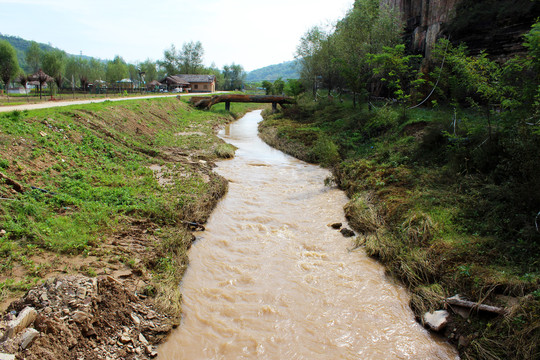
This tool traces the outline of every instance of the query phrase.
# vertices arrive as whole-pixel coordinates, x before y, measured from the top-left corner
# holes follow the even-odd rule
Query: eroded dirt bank
[[[0,326],[0,337],[4,339],[0,346],[1,351],[14,355],[18,359],[148,359],[157,356],[155,347],[168,333],[176,323],[175,317],[164,314],[157,308],[152,300],[131,291],[120,281],[110,276],[103,276],[92,278],[78,275],[69,275],[48,280],[45,284],[32,289],[22,298],[12,303]]]

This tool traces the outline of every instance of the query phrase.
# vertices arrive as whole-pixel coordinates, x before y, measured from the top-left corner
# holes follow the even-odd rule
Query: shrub
[[[338,147],[329,137],[323,136],[319,136],[312,149],[311,154],[313,160],[319,163],[324,166],[333,166],[338,164],[341,159],[338,151]]]

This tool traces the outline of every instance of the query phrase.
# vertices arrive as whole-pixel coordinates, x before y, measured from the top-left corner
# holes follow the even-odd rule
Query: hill
[[[299,79],[299,69],[297,60],[293,60],[277,64],[271,65],[258,69],[252,71],[247,74],[246,81],[249,82],[253,82],[267,80],[272,81],[281,78],[285,80],[288,79]]]
[[[15,48],[19,65],[26,73],[32,70],[27,66],[25,58],[25,54],[30,45],[33,41],[23,39],[17,36],[5,35],[0,33],[0,40],[6,40]],[[42,51],[46,52],[54,50],[64,51],[48,44],[41,43],[37,42]],[[92,57],[81,55],[67,54],[67,56],[79,56],[86,59],[92,59]]]

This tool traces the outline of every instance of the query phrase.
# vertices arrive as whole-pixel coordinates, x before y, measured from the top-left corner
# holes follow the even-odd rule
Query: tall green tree
[[[106,76],[107,82],[113,84],[129,76],[128,66],[127,65],[123,58],[117,55],[113,60],[107,63],[106,70]]]
[[[282,79],[281,77],[274,81],[273,86],[273,93],[277,95],[282,95],[285,87],[285,83]]]
[[[62,84],[66,63],[66,55],[63,51],[59,50],[52,50],[54,51],[45,52],[42,57],[42,67],[44,72],[53,78],[59,90]]]
[[[0,78],[4,83],[6,91],[6,95],[8,95],[7,90],[9,86],[10,81],[18,74],[19,70],[19,65],[17,59],[16,52],[9,42],[2,40],[0,43]],[[9,95],[8,100],[9,102]]]
[[[72,56],[66,59],[65,70],[65,78],[71,83],[73,80],[75,86],[80,86],[84,89],[84,81],[81,80],[81,78],[87,78],[88,61],[79,57]]]
[[[246,74],[242,66],[234,63],[230,65],[225,65],[223,69],[223,78],[224,86],[223,86],[225,90],[229,90],[242,89],[245,81]]]
[[[270,95],[272,94],[274,90],[273,89],[273,83],[269,81],[265,80],[262,83],[262,88],[266,89],[265,90],[266,95]]]
[[[322,67],[320,57],[323,44],[329,36],[322,28],[315,26],[308,30],[301,39],[296,51],[296,58],[298,59],[300,66],[300,76],[306,88],[311,88],[313,91],[313,96],[315,96],[319,77],[321,77]]]
[[[216,78],[216,88],[220,90],[225,90],[225,79],[222,71],[217,67],[215,63],[212,63],[210,67],[205,69],[204,72],[205,74],[214,75]]]
[[[152,60],[148,59],[147,60],[139,64],[139,67],[140,71],[145,73],[144,79],[146,83],[150,82],[154,80],[158,80],[158,76],[156,63],[151,61]]]
[[[373,69],[374,74],[379,76],[380,81],[386,83],[392,94],[402,106],[404,110],[409,103],[413,92],[421,85],[425,82],[420,71],[420,65],[421,55],[405,55],[405,45],[401,44],[392,47],[383,47],[382,52],[375,54],[368,54],[368,63],[376,68]]]
[[[340,85],[341,78],[338,66],[339,61],[336,44],[336,37],[335,33],[330,35],[322,42],[320,51],[317,57],[320,68],[320,73],[323,85],[328,91],[329,96],[333,90]]]
[[[203,62],[204,50],[200,41],[195,42],[191,41],[191,42],[183,44],[181,52],[179,54],[178,60],[180,66],[179,67],[180,72],[184,74],[196,74],[200,73],[203,68]]]
[[[284,90],[286,95],[295,97],[296,98],[302,93],[305,91],[305,90],[300,80],[296,79],[288,79]]]
[[[92,58],[88,63],[88,68],[87,72],[88,74],[88,78],[90,82],[94,82],[96,80],[101,80],[106,79],[107,75],[106,76],[108,65],[96,59]],[[120,58],[119,62],[123,62],[124,61]],[[126,76],[121,77],[122,78]]]
[[[400,37],[402,24],[395,9],[380,5],[378,0],[356,0],[352,8],[342,20],[337,23],[335,32],[337,60],[339,64],[340,72],[344,79],[347,87],[353,92],[353,101],[356,106],[356,94],[360,95],[361,98],[367,96],[370,91],[377,90],[369,87],[373,73],[373,68],[368,59],[367,54],[381,53],[384,46],[394,46],[400,43]]]
[[[179,53],[176,49],[175,45],[171,43],[171,48],[164,50],[163,59],[158,61],[158,65],[164,70],[166,74],[171,75],[179,74],[180,70],[179,57]]]
[[[38,43],[34,41],[32,41],[25,54],[25,59],[27,64],[30,68],[31,70],[30,71],[34,73],[38,71],[40,67],[41,61],[42,51]]]

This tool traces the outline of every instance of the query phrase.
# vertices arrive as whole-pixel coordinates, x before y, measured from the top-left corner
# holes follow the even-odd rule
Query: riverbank
[[[232,113],[225,111],[223,103],[208,111],[197,111],[177,97],[81,105],[31,111],[14,111],[0,116],[0,172],[2,177],[0,189],[0,298],[2,311],[13,300],[47,279],[37,290],[38,298],[29,295],[8,307],[18,315],[26,305],[34,307],[41,322],[48,318],[54,322],[40,329],[39,339],[23,353],[26,358],[59,359],[100,349],[102,358],[141,358],[155,356],[151,345],[159,342],[168,331],[178,323],[181,301],[177,286],[187,265],[186,252],[194,239],[191,230],[201,227],[218,201],[227,190],[227,182],[211,170],[217,158],[234,156],[234,149],[215,136],[217,129],[249,110],[261,105],[238,104]],[[80,289],[81,297],[68,299],[69,294],[40,297],[45,290],[71,283],[75,296]],[[76,342],[50,343],[63,332],[71,334]],[[3,352],[13,352],[19,345],[2,342]],[[99,320],[107,310],[123,314],[109,319]],[[147,344],[136,334],[125,331],[124,326],[139,330]],[[61,285],[57,283],[67,276],[71,277]],[[5,334],[7,322],[0,332]]]
[[[483,173],[473,168],[482,164],[481,157],[495,156],[511,170],[502,153],[496,153],[495,144],[467,139],[467,143],[457,144],[443,135],[450,130],[452,114],[441,110],[420,109],[403,114],[402,110],[386,106],[378,109],[353,109],[349,103],[305,102],[280,114],[268,115],[259,128],[262,139],[271,145],[303,160],[321,164],[333,169],[333,178],[327,179],[346,191],[350,199],[345,209],[349,222],[360,235],[355,242],[371,256],[380,260],[391,274],[402,281],[411,291],[411,306],[419,321],[424,323],[426,312],[446,310],[450,313],[449,323],[439,332],[458,348],[463,358],[480,359],[529,359],[537,357],[540,334],[540,302],[538,264],[539,253],[538,236],[534,228],[534,215],[528,205],[536,195],[533,189],[526,191],[530,173],[517,167],[527,164],[527,156],[512,164],[515,178],[504,182],[493,181],[487,171]],[[503,315],[450,305],[447,299],[457,294],[477,303],[492,305],[503,310]],[[525,150],[524,146],[538,140],[535,135],[524,134],[519,143],[500,142],[506,146],[505,152]],[[462,160],[455,148],[463,155],[469,146],[477,153],[479,148],[485,153],[469,155],[468,171],[456,171],[456,162]],[[466,128],[465,119],[475,114],[460,114],[464,120],[458,126]],[[528,194],[529,202],[519,194]]]

